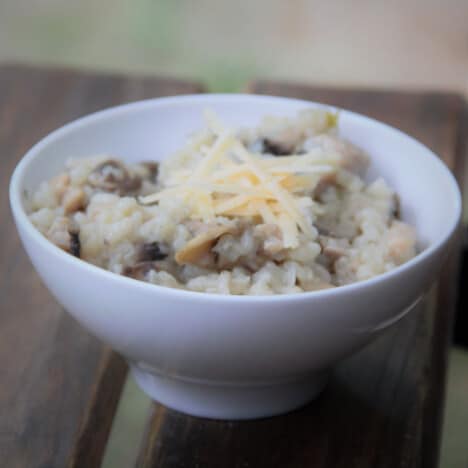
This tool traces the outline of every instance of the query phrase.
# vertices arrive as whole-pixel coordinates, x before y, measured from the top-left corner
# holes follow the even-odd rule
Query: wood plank
[[[337,366],[329,386],[319,398],[302,409],[283,416],[249,422],[229,422],[206,420],[189,417],[155,404],[136,466],[143,468],[197,466],[204,467],[266,467],[299,468],[436,467],[438,459],[448,342],[454,306],[456,253],[446,266],[440,282],[433,287],[424,300],[409,316],[364,350]],[[358,111],[385,121],[414,135],[440,154],[453,170],[457,164],[457,135],[463,101],[458,95],[435,93],[405,93],[385,91],[339,90],[260,82],[250,85],[250,92],[289,96],[325,102]]]
[[[467,102],[461,123],[461,130],[459,134],[459,152],[463,157],[465,164],[458,169],[457,173],[458,179],[462,188],[464,211],[463,222],[464,220],[464,232],[462,242],[462,258],[460,263],[459,288],[460,293],[458,298],[456,319],[454,330],[454,340],[456,344],[461,345],[468,348],[468,292],[466,286],[468,283],[468,163],[468,104]]]
[[[40,282],[24,253],[10,215],[7,191],[10,176],[17,162],[29,147],[45,134],[66,122],[98,109],[133,100],[166,95],[199,92],[200,87],[192,83],[168,79],[152,78],[134,78],[84,73],[71,70],[52,70],[4,64],[0,69],[0,215],[3,221],[0,225],[0,325],[2,332],[0,343],[0,465],[10,467],[95,467],[99,464],[126,373],[124,361],[87,333],[63,311]]]

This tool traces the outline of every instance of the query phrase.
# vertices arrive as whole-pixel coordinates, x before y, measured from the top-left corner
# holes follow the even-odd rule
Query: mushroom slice
[[[337,186],[337,173],[335,172],[326,174],[321,177],[316,186],[313,192],[313,199],[320,199],[321,195],[330,187]]]
[[[277,140],[270,138],[264,138],[262,141],[263,148],[262,152],[266,154],[270,154],[274,156],[286,156],[294,153],[295,147],[295,142],[289,141],[285,141]]]
[[[74,230],[70,230],[69,232],[70,238],[70,253],[74,256],[78,258],[80,258],[81,250],[81,244],[79,236],[79,232],[78,232]]]
[[[88,176],[88,183],[93,187],[109,192],[115,192],[122,196],[131,194],[139,190],[142,182],[140,177],[131,175],[123,163],[117,160],[109,159],[98,165]]]
[[[159,269],[155,263],[151,261],[143,261],[137,263],[134,265],[125,267],[122,273],[123,275],[139,280],[144,281],[148,273],[153,270],[157,271]]]
[[[400,219],[401,213],[401,208],[400,199],[399,197],[395,192],[392,197],[391,210],[390,216],[395,219]]]
[[[151,182],[156,183],[157,181],[158,174],[159,170],[159,166],[158,162],[148,161],[146,161],[139,164],[145,169],[147,173],[147,177]]]
[[[47,233],[47,236],[49,240],[59,247],[77,257],[80,258],[81,247],[78,228],[77,229],[67,217],[57,217],[52,224]]]
[[[178,251],[175,255],[175,259],[178,264],[192,264],[196,262],[206,254],[210,252],[212,246],[218,238],[227,233],[232,231],[231,227],[223,226],[215,226],[193,238]]]
[[[160,244],[157,242],[149,242],[141,245],[138,251],[138,258],[139,262],[150,262],[163,260],[167,258],[168,254],[164,252],[161,248]]]

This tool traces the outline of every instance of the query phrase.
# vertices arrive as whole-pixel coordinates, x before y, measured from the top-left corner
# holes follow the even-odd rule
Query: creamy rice
[[[67,161],[62,173],[43,183],[26,199],[31,221],[48,239],[71,254],[110,271],[159,285],[211,293],[246,295],[295,293],[335,287],[370,278],[395,268],[415,255],[416,234],[413,228],[399,219],[399,199],[382,177],[368,183],[364,179],[370,158],[361,150],[340,137],[336,124],[337,116],[322,110],[311,109],[300,112],[295,118],[266,117],[256,129],[227,130],[212,114],[207,117],[207,128],[194,135],[181,150],[161,163],[125,164],[112,154]]]

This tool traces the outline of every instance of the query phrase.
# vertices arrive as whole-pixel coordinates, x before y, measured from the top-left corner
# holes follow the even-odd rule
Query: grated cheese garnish
[[[232,130],[225,127],[214,113],[208,111],[205,116],[212,138],[208,137],[206,132],[192,144],[188,150],[201,149],[202,158],[196,167],[190,171],[182,168],[171,172],[168,185],[158,192],[139,198],[141,204],[154,204],[168,197],[172,198],[180,194],[190,199],[192,209],[191,218],[210,222],[217,216],[233,217],[251,216],[260,218],[263,222],[277,225],[282,234],[284,247],[293,248],[299,246],[299,232],[308,237],[313,237],[316,232],[304,215],[303,210],[305,206],[303,194],[304,190],[312,191],[323,175],[334,173],[338,169],[339,157],[334,154],[315,149],[306,154],[272,157],[267,157],[250,152]],[[318,205],[309,198],[308,206]],[[188,148],[180,150],[185,153]],[[317,206],[317,213],[321,209]]]

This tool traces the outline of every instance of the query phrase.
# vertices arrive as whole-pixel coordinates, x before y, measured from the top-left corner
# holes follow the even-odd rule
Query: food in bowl
[[[206,128],[193,135],[181,149],[159,164],[153,160],[130,165],[111,155],[68,160],[62,173],[43,183],[27,197],[28,212],[33,223],[50,241],[76,257],[116,273],[163,286],[220,294],[255,295],[297,293],[335,287],[367,279],[393,269],[412,258],[416,252],[416,234],[414,228],[400,220],[398,196],[381,177],[368,182],[365,178],[370,159],[361,149],[340,137],[337,125],[338,115],[323,109],[305,109],[292,118],[267,116],[256,128],[232,130],[220,122],[214,114],[206,113]]]
[[[188,135],[200,126],[200,116],[204,108],[212,108],[227,122],[240,126],[253,126],[265,115],[293,115],[303,109],[322,105],[304,101],[267,96],[205,94],[162,98],[134,103],[92,114],[52,132],[27,152],[14,171],[9,188],[12,212],[21,240],[34,267],[51,293],[65,310],[89,331],[109,345],[126,359],[139,386],[152,398],[169,407],[196,416],[226,419],[247,419],[283,413],[307,403],[323,389],[331,367],[371,341],[408,314],[436,277],[454,243],[461,212],[461,197],[454,177],[433,152],[402,132],[367,117],[344,110],[339,112],[339,134],[366,150],[373,157],[363,183],[368,186],[381,173],[400,194],[402,218],[417,229],[418,255],[399,267],[365,281],[309,293],[293,294],[245,295],[198,293],[190,290],[156,286],[144,281],[137,281],[77,259],[52,245],[30,222],[33,194],[42,182],[63,171],[65,157],[99,154],[103,151],[120,156],[126,163],[150,160],[162,161],[181,146]],[[84,236],[85,226],[75,226],[75,249],[82,258],[86,255],[87,241]],[[171,200],[167,191],[161,202],[134,200],[137,206],[156,211]],[[327,128],[313,133],[336,137],[332,115],[328,119],[322,118]],[[170,186],[164,180],[166,163],[161,163],[157,191]],[[262,148],[254,149],[245,131],[242,137],[249,152],[261,152]],[[149,187],[147,192],[139,189],[141,196],[154,195],[155,188]],[[142,184],[152,183],[151,176],[141,174]],[[116,195],[117,189],[107,186],[105,195]],[[58,204],[54,203],[51,213],[53,222]],[[106,225],[113,220],[109,212]],[[291,197],[300,196],[290,189]],[[274,200],[268,200],[268,205],[274,207]],[[30,194],[27,204],[24,193]],[[299,225],[298,236],[303,236]]]

